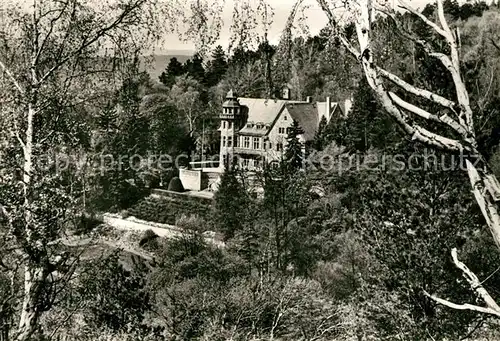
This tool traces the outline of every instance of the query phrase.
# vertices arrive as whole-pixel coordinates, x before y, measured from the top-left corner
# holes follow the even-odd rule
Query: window
[[[285,128],[284,127],[280,127],[279,130],[279,134],[284,134],[285,132]]]
[[[226,121],[223,121],[222,125],[224,130],[226,127]]]
[[[230,120],[228,123],[228,128],[231,129],[232,127],[232,123]]]
[[[276,146],[276,150],[278,151],[282,151],[283,149],[283,144],[281,143],[277,143]]]
[[[225,147],[226,145],[226,136],[223,136],[222,139],[222,146]]]
[[[249,165],[249,159],[243,159],[243,166],[247,168]]]
[[[287,116],[285,114],[283,119],[286,121],[287,120]]]
[[[262,125],[259,124],[255,127],[258,129],[262,129]]]
[[[245,135],[244,140],[243,147],[246,148],[250,148],[250,137],[246,136]]]
[[[227,141],[227,145],[228,147],[232,147],[232,136],[228,136]]]
[[[253,149],[260,149],[260,138],[254,137],[253,140]]]
[[[253,124],[251,123],[247,123],[247,128],[252,128],[253,126]]]
[[[268,142],[268,148],[271,149],[272,149],[272,143],[270,142]]]

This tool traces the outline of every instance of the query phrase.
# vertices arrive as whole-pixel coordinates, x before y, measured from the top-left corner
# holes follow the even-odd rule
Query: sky
[[[278,42],[287,19],[295,2],[294,0],[268,0],[268,3],[273,7],[274,11],[273,23],[268,34],[269,41],[275,44]],[[326,26],[327,22],[326,16],[317,4],[316,0],[305,0],[303,4],[311,6],[306,11],[307,21],[311,34],[317,34],[322,28]],[[159,53],[174,54],[178,51],[186,52],[187,51],[194,51],[195,47],[194,42],[182,42],[177,36],[172,34],[166,37],[164,45],[157,48]],[[224,11],[222,16],[224,24],[219,40],[216,45],[220,44],[227,49],[230,35],[229,29],[232,19],[232,8],[233,4],[232,0],[227,0]],[[407,1],[416,8],[422,8],[430,0],[412,0]],[[213,0],[217,2],[222,0]]]

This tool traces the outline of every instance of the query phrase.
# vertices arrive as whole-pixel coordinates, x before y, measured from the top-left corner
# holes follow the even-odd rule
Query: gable
[[[239,102],[242,107],[242,112],[245,112],[247,116],[243,127],[239,130],[239,134],[246,135],[263,136],[269,133],[280,114],[287,103],[305,103],[303,102],[272,99],[248,98],[239,98]],[[260,125],[264,128],[259,129],[256,127]]]
[[[286,103],[286,108],[292,119],[298,122],[299,126],[304,130],[303,138],[304,136],[305,141],[309,141],[313,140],[317,130],[319,123],[319,119],[317,105],[314,103]]]

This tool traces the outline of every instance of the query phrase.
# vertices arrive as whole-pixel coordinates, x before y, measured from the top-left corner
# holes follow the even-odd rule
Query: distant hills
[[[192,53],[183,51],[179,51],[174,54],[156,54],[152,56],[144,57],[142,64],[142,69],[148,72],[152,80],[158,81],[160,75],[166,68],[171,58],[176,58],[181,63],[183,63],[192,57]]]

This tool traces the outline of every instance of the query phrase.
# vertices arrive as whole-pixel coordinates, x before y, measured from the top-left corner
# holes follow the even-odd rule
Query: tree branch
[[[0,61],[0,66],[6,73],[11,80],[13,84],[18,90],[21,94],[24,94],[25,92],[11,72],[1,60]]]
[[[381,76],[387,79],[397,85],[404,90],[412,94],[431,101],[444,107],[448,108],[454,112],[454,110],[456,103],[432,92],[424,89],[418,88],[408,83],[399,77],[377,66],[375,66],[376,69]]]
[[[124,21],[127,17],[132,12],[146,2],[146,0],[138,0],[132,5],[126,6],[122,13],[120,13],[116,19],[106,26],[100,29],[95,33],[93,37],[89,39],[85,39],[76,49],[70,52],[64,57],[63,57],[51,68],[46,73],[40,80],[37,84],[42,84],[45,80],[49,78],[52,74],[54,72],[67,62],[67,61],[83,52],[86,48],[90,46],[106,35],[106,34],[114,29]]]
[[[326,14],[332,29],[334,29],[337,36],[345,47],[356,59],[360,59],[360,53],[347,39],[344,34],[341,33],[339,26],[333,14],[333,13],[328,5],[325,0],[316,0]]]
[[[468,133],[465,127],[464,127],[450,117],[448,115],[444,114],[440,116],[432,114],[427,111],[416,106],[410,103],[405,101],[398,96],[394,93],[389,91],[388,94],[394,103],[406,110],[411,112],[423,118],[428,120],[445,124],[457,132],[466,140]]]
[[[444,299],[439,298],[424,291],[424,294],[438,303],[458,310],[469,310],[494,315],[500,318],[500,307],[482,285],[482,284],[474,273],[462,262],[458,258],[457,249],[453,248],[451,252],[453,261],[456,267],[461,270],[464,277],[470,285],[471,289],[475,291],[477,295],[483,299],[487,307],[483,307],[470,304],[457,304]]]
[[[417,10],[413,8],[410,4],[403,0],[399,0],[400,6],[398,6],[406,10],[420,18],[422,21],[439,34],[445,38],[447,38],[447,34],[446,31],[441,28],[435,23],[430,20],[425,16]]]
[[[498,312],[492,309],[488,308],[465,303],[466,304],[457,304],[430,294],[424,290],[424,294],[431,299],[440,304],[456,310],[468,310],[482,313],[487,314],[496,315],[494,316],[500,317],[500,312]]]

